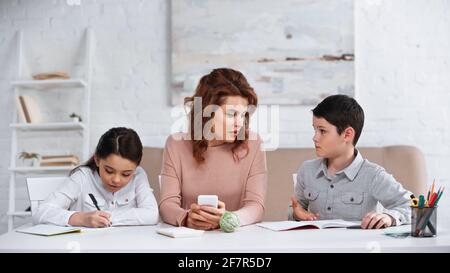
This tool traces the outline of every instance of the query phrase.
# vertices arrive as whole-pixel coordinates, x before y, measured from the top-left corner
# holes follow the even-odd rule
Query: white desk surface
[[[156,226],[116,227],[110,229],[60,235],[48,237],[25,234],[12,231],[0,236],[0,252],[185,252],[202,252],[206,253],[217,252],[307,252],[450,252],[450,228],[438,226],[438,236],[431,238],[393,238],[382,234],[385,230],[334,229],[312,230],[297,230],[276,232],[253,225],[244,227],[233,233],[224,233],[220,231],[207,231],[202,237],[192,238],[171,238],[156,233],[156,229],[166,225],[160,224]]]

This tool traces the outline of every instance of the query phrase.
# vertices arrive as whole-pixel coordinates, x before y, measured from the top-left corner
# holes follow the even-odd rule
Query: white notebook
[[[78,227],[70,227],[51,225],[40,224],[31,227],[19,229],[16,230],[16,232],[31,234],[45,236],[50,236],[62,234],[72,233],[77,232],[81,232],[82,229]]]
[[[360,225],[360,222],[355,222],[345,221],[341,219],[334,220],[327,220],[305,221],[286,221],[264,222],[256,224],[258,226],[269,229],[275,231],[282,231],[295,229],[302,228],[322,229],[329,228],[341,228],[356,227]]]
[[[204,232],[203,230],[198,230],[185,227],[169,227],[167,228],[161,228],[156,230],[157,233],[160,234],[171,237],[176,238],[198,237],[202,236]]]

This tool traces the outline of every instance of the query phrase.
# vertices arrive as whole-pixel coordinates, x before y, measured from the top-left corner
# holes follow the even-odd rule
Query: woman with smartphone
[[[233,211],[239,219],[240,225],[247,225],[261,221],[264,213],[264,207],[267,185],[267,173],[265,152],[261,149],[262,140],[258,135],[249,131],[249,125],[250,115],[255,111],[258,97],[241,72],[227,68],[219,68],[204,76],[200,80],[193,96],[185,98],[185,104],[191,107],[189,115],[189,133],[177,133],[168,137],[164,151],[161,175],[161,197],[159,207],[162,220],[168,224],[206,230],[218,229],[220,220],[225,211]],[[218,195],[218,207],[197,204],[198,195]]]

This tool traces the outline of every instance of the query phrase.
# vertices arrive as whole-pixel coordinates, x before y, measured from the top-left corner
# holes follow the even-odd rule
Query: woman
[[[132,129],[117,127],[109,130],[100,138],[95,153],[85,164],[74,169],[63,187],[50,195],[44,203],[40,205],[33,217],[34,223],[50,224],[66,226],[102,227],[124,225],[156,225],[159,219],[157,204],[145,172],[139,165],[141,160],[143,147],[137,133]]]
[[[265,153],[261,149],[261,139],[255,134],[249,132],[249,123],[250,113],[257,107],[257,96],[241,72],[231,69],[221,67],[202,77],[196,89],[194,96],[185,98],[185,103],[191,105],[189,133],[180,133],[169,136],[165,146],[161,176],[161,198],[159,206],[162,220],[168,224],[206,230],[218,229],[221,216],[226,210],[235,212],[242,226],[258,222],[262,219],[264,211],[264,205],[267,186],[267,173]],[[218,208],[197,205],[197,196],[205,194],[217,195],[219,199]]]

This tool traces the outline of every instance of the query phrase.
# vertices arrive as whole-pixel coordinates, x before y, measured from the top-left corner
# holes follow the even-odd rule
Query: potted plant
[[[19,153],[19,159],[23,160],[22,161],[22,165],[31,167],[34,166],[38,166],[39,156],[39,154],[35,153],[34,153],[23,152]]]
[[[70,118],[72,118],[73,122],[82,122],[82,120],[81,116],[77,115],[79,114],[73,113],[70,115]]]

